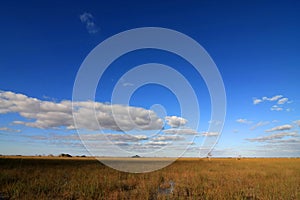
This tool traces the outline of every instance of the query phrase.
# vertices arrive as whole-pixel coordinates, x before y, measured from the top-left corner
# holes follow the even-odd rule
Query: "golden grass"
[[[178,160],[171,165],[163,169],[154,172],[141,174],[135,174],[120,172],[105,166],[92,158],[23,157],[16,157],[12,158],[4,157],[0,157],[0,199],[119,199],[212,199],[280,199],[285,200],[300,199],[300,159],[289,159],[285,158],[243,159],[239,160],[231,159],[201,159],[183,158]],[[159,188],[168,188],[170,180],[175,183],[173,193],[169,194],[163,194],[159,193]]]

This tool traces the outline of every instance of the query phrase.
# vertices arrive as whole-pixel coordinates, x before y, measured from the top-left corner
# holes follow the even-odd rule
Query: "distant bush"
[[[73,157],[69,154],[65,154],[63,153],[58,156],[60,157]]]
[[[136,155],[132,156],[132,158],[140,158],[140,156],[139,155]]]

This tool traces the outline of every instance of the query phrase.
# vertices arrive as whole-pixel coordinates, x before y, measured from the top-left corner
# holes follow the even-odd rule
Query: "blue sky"
[[[300,3],[296,1],[187,1],[154,1],[146,3],[135,1],[83,2],[61,1],[13,1],[1,3],[0,12],[1,17],[0,52],[0,154],[58,154],[64,152],[72,154],[88,154],[78,137],[70,110],[74,83],[78,70],[86,57],[99,43],[120,32],[141,27],[163,27],[181,32],[192,38],[204,47],[216,64],[222,77],[226,91],[227,103],[224,127],[217,144],[212,152],[213,156],[300,156],[300,137],[299,133],[300,119],[299,71],[300,33]],[[218,138],[214,132],[208,132],[211,108],[210,95],[206,85],[202,78],[187,61],[169,52],[151,49],[144,49],[131,52],[120,57],[111,64],[100,80],[95,97],[96,104],[91,105],[87,102],[76,102],[81,109],[77,113],[83,121],[79,125],[81,138],[91,150],[97,145],[94,153],[101,155],[130,155],[150,151],[152,156],[177,156],[183,151],[187,144],[191,144],[185,156],[198,156],[205,138]],[[118,130],[109,117],[100,118],[106,114],[115,84],[119,81],[124,89],[133,87],[134,83],[120,78],[127,72],[137,66],[147,63],[160,63],[170,66],[186,77],[196,93],[200,108],[200,120],[198,128],[191,125],[198,116],[196,111],[193,118],[185,119],[180,112],[180,105],[176,96],[168,88],[153,84],[141,87],[132,95],[128,105],[113,104],[119,118],[123,118],[122,111],[129,108],[142,127],[137,129],[123,120],[120,125],[133,135],[129,136]],[[91,110],[94,105],[99,108],[99,123],[105,127],[100,130],[87,120],[94,114]],[[114,145],[107,146],[104,134],[110,139]],[[111,150],[115,145],[126,153],[120,154],[121,150]],[[147,120],[150,115],[153,124],[149,124]]]

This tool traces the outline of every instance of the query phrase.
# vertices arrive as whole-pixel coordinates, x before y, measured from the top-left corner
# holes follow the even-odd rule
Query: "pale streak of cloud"
[[[255,98],[253,100],[253,104],[255,104],[255,105],[260,103],[264,101],[263,100]]]
[[[218,136],[220,134],[217,132],[204,132],[200,134],[203,136],[206,137]]]
[[[11,132],[16,132],[14,133],[21,132],[21,130],[17,129],[13,129],[6,127],[0,127],[0,131]]]
[[[261,121],[259,122],[250,128],[250,130],[254,130],[259,127],[267,125],[271,122],[268,121]]]
[[[83,24],[85,24],[86,28],[88,32],[88,33],[93,34],[97,33],[99,30],[99,29],[96,24],[95,24],[93,15],[92,14],[88,12],[85,12],[79,16],[80,19]]]
[[[245,139],[251,142],[267,142],[281,139],[285,137],[299,137],[299,134],[295,131],[291,132],[285,132],[275,133],[267,136],[263,136],[254,138],[251,138]]]
[[[197,130],[186,128],[181,128],[179,129],[170,129],[164,130],[162,131],[166,134],[177,135],[197,135],[200,133],[196,131]]]
[[[244,124],[251,124],[252,122],[253,121],[248,121],[250,120],[239,118],[241,119],[237,119],[236,122]]]
[[[283,111],[283,108],[276,105],[274,105],[269,109],[272,111]]]
[[[293,128],[293,126],[289,124],[284,124],[286,125],[277,126],[267,130],[264,131],[267,132],[282,131],[289,130]]]
[[[288,98],[281,98],[283,99],[279,99],[277,103],[278,104],[286,104],[284,103],[288,102]]]
[[[297,124],[300,128],[300,120],[295,120],[297,121],[293,121],[293,123]]]

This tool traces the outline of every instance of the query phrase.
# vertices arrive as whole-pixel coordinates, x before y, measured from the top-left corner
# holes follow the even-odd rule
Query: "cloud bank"
[[[119,131],[142,130],[157,130],[162,129],[163,123],[163,119],[159,118],[154,111],[142,108],[116,104],[114,105],[97,102],[88,101],[82,102],[73,102],[66,100],[59,102],[44,101],[21,94],[19,94],[7,91],[0,91],[0,114],[13,113],[18,113],[27,120],[23,121],[14,121],[13,124],[21,124],[30,127],[44,129],[65,127],[67,129],[73,129],[77,128],[91,130],[114,130]],[[188,121],[179,117],[173,116],[171,117],[167,117],[169,125],[176,126],[186,123]],[[75,127],[73,117],[73,113],[78,120]],[[72,102],[75,108],[72,113]]]

